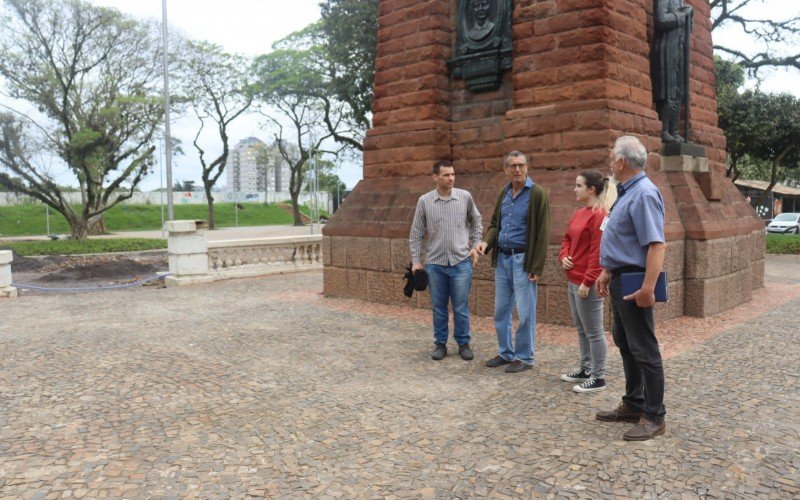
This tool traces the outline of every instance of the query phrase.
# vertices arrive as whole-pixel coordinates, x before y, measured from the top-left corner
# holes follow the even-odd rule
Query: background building
[[[228,191],[247,193],[270,192],[288,192],[291,172],[289,165],[282,157],[276,144],[268,145],[256,137],[248,137],[235,145],[231,151],[230,160],[226,174]],[[289,147],[290,154],[295,153],[296,148]]]

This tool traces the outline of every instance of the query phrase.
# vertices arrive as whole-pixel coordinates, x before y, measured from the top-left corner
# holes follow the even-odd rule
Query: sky
[[[223,46],[226,51],[251,56],[270,52],[272,43],[320,19],[319,0],[226,0],[222,2],[214,0],[168,0],[168,19],[171,29],[178,29],[191,39],[210,41]],[[179,156],[173,162],[173,181],[194,180],[200,186],[200,170],[195,149],[192,144],[197,124],[189,113],[181,117],[174,116],[171,125],[173,136],[182,140],[185,156]],[[134,17],[160,20],[162,16],[162,0],[88,0],[93,4],[115,8]],[[232,145],[249,136],[256,136],[267,142],[271,136],[270,131],[264,127],[264,117],[254,114],[242,117],[232,123],[229,132]],[[790,92],[800,96],[800,87],[797,83],[798,72],[775,71],[764,73],[761,89],[771,92]],[[800,15],[799,0],[754,0],[753,10],[759,14],[758,9],[768,8],[770,12],[782,13],[784,17]],[[735,28],[715,32],[715,41],[734,46],[748,46],[751,40]],[[337,172],[349,188],[353,188],[362,175],[361,164],[342,164]],[[210,157],[221,150],[218,139],[210,131],[199,140]],[[158,166],[155,172],[141,183],[142,190],[157,189],[160,183]],[[224,173],[219,184],[225,184]]]
[[[269,52],[274,42],[320,19],[319,0],[226,0],[222,2],[214,0],[167,0],[167,16],[170,29],[177,29],[190,39],[207,41],[220,45],[228,52],[252,57]],[[181,140],[184,154],[175,158],[172,165],[173,181],[195,180],[197,187],[202,185],[200,168],[196,150],[192,143],[199,124],[189,109],[182,117],[173,116],[171,122],[171,135]],[[115,8],[134,17],[160,21],[162,17],[162,0],[89,0],[92,4]],[[256,113],[234,119],[229,127],[230,147],[249,136],[256,136],[267,143],[272,136],[270,131],[264,127],[265,118]],[[207,132],[201,137],[199,142],[206,152],[206,158],[214,158],[222,149],[218,137],[206,125]],[[361,167],[354,165],[347,165],[340,168],[338,173],[350,189],[361,179]],[[155,172],[144,180],[141,185],[142,190],[146,191],[158,188],[160,183],[158,166]],[[226,184],[226,177],[224,173],[218,182],[219,186]]]

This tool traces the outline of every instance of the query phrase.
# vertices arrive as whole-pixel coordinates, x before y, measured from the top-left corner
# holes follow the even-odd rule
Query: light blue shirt
[[[527,245],[526,230],[527,230],[531,191],[533,186],[533,181],[528,177],[522,190],[515,198],[512,195],[513,190],[511,184],[507,185],[506,192],[501,207],[500,233],[498,237],[498,248],[513,249],[525,248]]]
[[[664,206],[661,194],[657,187],[642,172],[621,185],[625,191],[619,197],[609,214],[609,218],[603,233],[601,241],[600,263],[604,269],[612,270],[627,266],[645,267],[649,244],[656,242],[665,242],[664,229]]]

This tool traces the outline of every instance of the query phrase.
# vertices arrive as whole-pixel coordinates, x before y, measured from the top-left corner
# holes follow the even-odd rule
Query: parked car
[[[772,233],[787,233],[800,234],[800,213],[781,213],[774,218],[767,226],[767,232]]]

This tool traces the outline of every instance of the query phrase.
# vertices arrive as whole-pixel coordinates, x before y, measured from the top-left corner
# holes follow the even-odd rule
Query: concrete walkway
[[[615,405],[624,389],[619,356],[613,347],[609,350],[608,391],[590,395],[575,394],[558,376],[578,359],[573,334],[560,338],[545,326],[539,329],[535,370],[515,375],[485,368],[482,362],[495,354],[496,344],[488,322],[475,322],[475,361],[465,362],[452,354],[441,362],[430,361],[431,336],[429,312],[321,297],[321,273],[246,279],[185,288],[144,288],[99,294],[30,296],[0,302],[0,496],[11,498],[106,497],[297,497],[371,498],[564,497],[796,498],[800,493],[800,382],[796,368],[800,363],[799,298],[785,302],[787,290],[798,297],[800,258],[768,262],[768,279],[779,276],[782,282],[757,292],[761,304],[783,304],[765,311],[733,311],[751,318],[675,352],[666,360],[668,433],[649,442],[627,443],[620,438],[629,425],[598,423],[593,412]],[[707,330],[721,318],[684,320],[688,330]]]
[[[234,239],[246,239],[270,237],[321,234],[321,226],[314,224],[313,229],[309,225],[303,226],[284,225],[252,226],[233,228],[224,228],[208,231],[208,241],[216,241]],[[95,236],[92,238],[166,238],[166,233],[159,230],[151,231],[124,231],[102,236]],[[48,240],[46,235],[7,237],[0,235],[0,242],[30,240]]]

